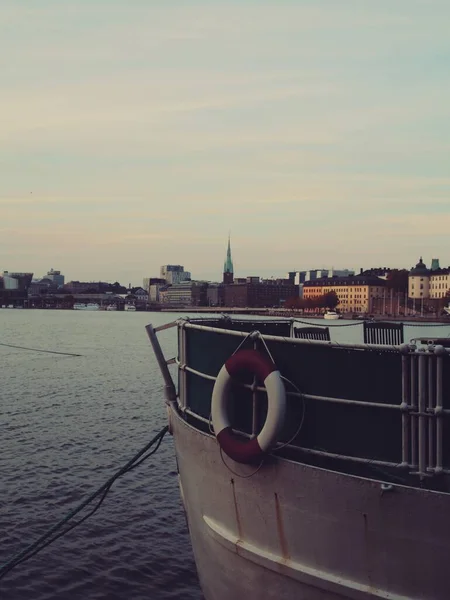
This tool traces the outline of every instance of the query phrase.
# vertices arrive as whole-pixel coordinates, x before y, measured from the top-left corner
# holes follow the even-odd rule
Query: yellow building
[[[444,269],[439,268],[439,263],[437,259],[433,260],[432,268],[428,270],[421,257],[420,260],[414,268],[409,272],[408,293],[409,298],[428,299],[435,299],[444,298],[450,289],[450,268]]]
[[[419,261],[414,268],[410,271],[408,279],[408,294],[409,298],[422,298],[424,299],[429,297],[430,287],[430,271],[428,270],[421,257]]]
[[[341,312],[364,313],[368,313],[372,311],[372,301],[376,298],[382,298],[385,294],[387,298],[386,282],[378,277],[361,275],[353,277],[341,277],[323,278],[305,282],[303,288],[303,297],[313,299],[332,291],[335,292],[339,300],[338,308]]]
[[[450,269],[441,269],[435,273],[433,271],[430,277],[430,281],[429,290],[430,298],[444,298],[450,290]]]

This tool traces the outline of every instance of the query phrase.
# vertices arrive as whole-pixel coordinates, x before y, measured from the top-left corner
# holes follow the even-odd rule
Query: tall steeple
[[[233,283],[234,279],[234,271],[231,253],[230,235],[229,234],[226,260],[224,264],[223,277],[223,283]]]

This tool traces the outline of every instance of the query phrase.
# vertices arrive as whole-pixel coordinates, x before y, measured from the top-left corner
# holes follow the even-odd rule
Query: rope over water
[[[0,343],[0,346],[3,346],[13,348],[26,350],[31,351],[46,353],[62,355],[76,357],[80,357],[83,355],[79,354],[71,353],[55,351],[49,350],[39,349],[10,344],[6,343]]]
[[[18,565],[24,562],[38,553],[55,541],[69,532],[77,526],[84,522],[98,510],[105,499],[113,483],[122,475],[129,472],[138,466],[157,451],[168,429],[166,425],[153,439],[119,470],[85,500],[63,518],[38,539],[29,545],[24,549],[9,559],[7,562],[0,566],[0,580],[14,568]],[[78,521],[74,522],[62,531],[58,531],[77,514],[94,500],[100,495],[100,498],[93,509]],[[151,452],[148,452],[152,446],[155,446]]]

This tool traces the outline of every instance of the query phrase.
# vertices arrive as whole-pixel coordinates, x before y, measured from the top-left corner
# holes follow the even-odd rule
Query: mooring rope
[[[69,356],[75,357],[79,357],[83,355],[79,354],[64,352],[49,350],[40,349],[16,345],[5,343],[0,343],[0,346],[2,346],[19,349],[38,352]]]
[[[0,580],[15,567],[37,554],[56,540],[69,532],[77,526],[84,522],[98,510],[105,499],[113,483],[122,475],[129,472],[138,466],[157,451],[168,429],[166,425],[152,440],[118,471],[111,477],[105,483],[74,509],[69,512],[66,516],[53,526],[43,535],[40,538],[12,557],[0,567]],[[62,531],[58,531],[77,514],[99,496],[101,496],[95,507],[86,515],[78,521],[74,522]],[[147,452],[154,444],[155,446],[151,452]]]

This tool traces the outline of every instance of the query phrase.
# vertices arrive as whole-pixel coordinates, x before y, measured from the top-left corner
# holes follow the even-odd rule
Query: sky
[[[157,276],[162,263],[182,264],[198,279],[220,280],[229,231],[236,275],[281,275],[290,270],[314,268],[411,267],[422,254],[426,262],[439,256],[442,265],[450,265],[450,35],[450,3],[446,0],[203,0],[90,0],[22,2],[3,0],[0,33],[0,271],[32,271],[40,277],[51,268],[62,270],[68,280],[101,280],[140,284],[143,277]]]

